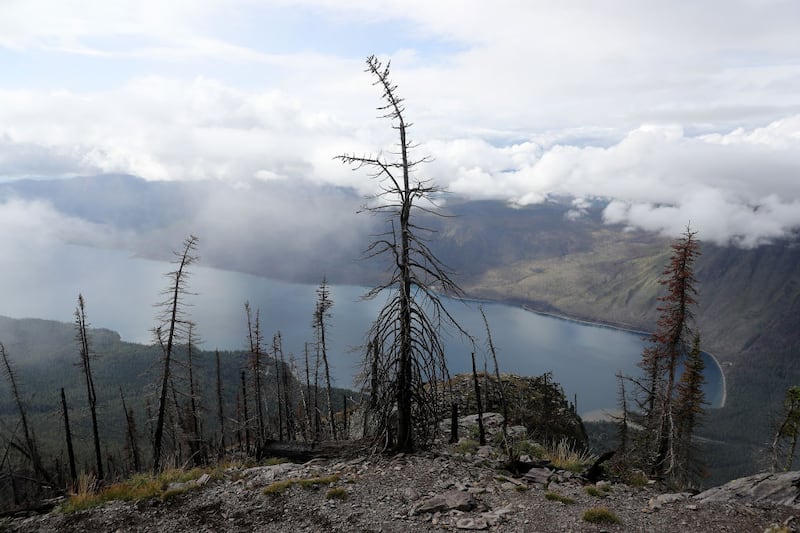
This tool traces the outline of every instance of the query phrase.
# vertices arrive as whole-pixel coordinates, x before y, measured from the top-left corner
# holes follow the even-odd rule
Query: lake
[[[0,260],[0,295],[0,314],[16,318],[32,317],[72,322],[78,293],[84,294],[90,325],[118,331],[124,340],[150,344],[157,311],[153,304],[165,298],[159,293],[169,284],[164,274],[173,269],[169,263],[133,258],[126,252],[57,244],[23,257],[5,252]],[[496,303],[482,304],[489,321],[501,371],[524,375],[537,375],[551,371],[571,401],[576,394],[578,411],[582,414],[603,409],[615,409],[617,391],[616,372],[638,376],[637,364],[646,341],[642,334],[536,314],[517,307]],[[260,309],[262,329],[267,345],[276,331],[282,332],[284,351],[302,359],[304,344],[315,338],[311,326],[317,286],[287,283],[240,273],[205,268],[199,265],[192,266],[189,290],[197,294],[186,297],[204,349],[245,349],[247,332],[243,303],[248,300],[253,310]],[[333,378],[337,386],[349,387],[358,368],[364,336],[383,301],[381,296],[372,301],[362,301],[363,287],[331,286],[332,307],[327,336]],[[476,303],[448,300],[448,309],[477,341],[476,361],[481,368],[488,357],[484,325]],[[472,345],[453,332],[445,338],[448,362],[452,374],[470,371]],[[717,364],[706,355],[706,395],[710,405],[719,406],[724,396],[723,376]]]

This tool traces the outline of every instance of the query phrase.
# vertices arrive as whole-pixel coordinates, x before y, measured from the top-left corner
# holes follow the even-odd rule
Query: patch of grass
[[[586,486],[584,489],[587,494],[594,497],[606,497],[607,495],[608,494],[604,491],[600,489],[595,486]]]
[[[275,496],[283,494],[286,490],[295,484],[295,480],[288,479],[274,482],[262,490],[262,494],[269,496]]]
[[[786,526],[779,525],[775,524],[771,524],[764,532],[765,533],[790,533],[791,530]]]
[[[165,490],[160,497],[163,502],[168,502],[172,500],[178,496],[188,491],[188,487],[178,488],[169,490]]]
[[[198,478],[207,472],[214,478],[216,474],[215,469],[208,469],[194,468],[190,470],[171,469],[161,472],[157,475],[146,473],[137,474],[123,482],[111,484],[99,491],[94,491],[89,488],[90,483],[86,481],[79,482],[78,490],[60,508],[65,513],[70,513],[98,506],[110,501],[139,501],[154,497],[158,497],[166,501],[190,489],[192,487],[184,487],[167,491],[167,487],[172,483],[184,483]]]
[[[594,507],[585,511],[583,515],[583,520],[595,524],[622,524],[621,520],[611,511],[605,507]]]
[[[479,444],[476,440],[467,439],[463,440],[454,446],[454,451],[461,454],[465,455],[469,454],[473,455],[478,451]]]
[[[564,438],[555,445],[545,451],[545,458],[551,462],[555,467],[576,473],[580,473],[597,459],[589,451],[577,449],[570,443],[568,439]]]
[[[557,492],[547,491],[544,496],[548,500],[553,501],[557,501],[567,505],[575,504],[575,499],[556,493]]]
[[[274,482],[262,490],[263,495],[273,496],[283,494],[286,490],[295,485],[308,489],[316,488],[322,485],[329,485],[338,482],[340,478],[338,475],[331,475],[331,476],[300,479],[288,479]]]
[[[514,490],[518,492],[524,492],[528,490],[528,486],[526,485],[515,485],[515,486]]]
[[[332,499],[343,500],[347,498],[348,494],[345,488],[338,487],[334,487],[336,488],[331,488],[326,492],[325,497],[327,499]]]

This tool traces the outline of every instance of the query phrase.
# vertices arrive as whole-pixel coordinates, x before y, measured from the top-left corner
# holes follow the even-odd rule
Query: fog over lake
[[[84,294],[90,326],[115,330],[127,341],[150,344],[157,311],[153,304],[165,298],[160,294],[170,281],[163,275],[173,269],[173,264],[130,257],[127,252],[54,243],[22,258],[6,251],[0,259],[0,270],[6,274],[0,281],[0,314],[16,318],[40,318],[72,322],[78,293]],[[637,363],[645,342],[643,335],[601,326],[596,326],[535,314],[520,308],[497,303],[484,303],[502,372],[536,376],[550,370],[571,400],[576,394],[579,413],[615,408],[617,391],[616,372],[638,375]],[[204,349],[238,350],[246,348],[246,321],[243,305],[245,301],[261,312],[261,326],[267,344],[277,330],[282,332],[284,351],[302,359],[304,343],[313,341],[312,318],[317,286],[287,283],[249,275],[201,267],[202,261],[192,266],[188,289],[195,294],[186,297]],[[336,386],[349,387],[358,368],[366,331],[384,300],[381,296],[372,301],[361,301],[364,287],[331,286],[332,308],[327,335],[332,372]],[[485,330],[476,302],[448,301],[448,308],[464,328],[476,339],[476,358],[480,368],[488,357]],[[446,333],[446,348],[451,374],[469,371],[471,343],[454,332]],[[706,357],[707,399],[713,406],[720,404],[724,392],[719,367]]]

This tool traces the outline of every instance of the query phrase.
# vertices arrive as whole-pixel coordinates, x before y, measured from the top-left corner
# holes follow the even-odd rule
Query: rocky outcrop
[[[540,442],[553,442],[566,438],[580,445],[588,445],[588,439],[581,419],[575,411],[574,407],[567,399],[560,384],[554,382],[551,374],[547,373],[537,377],[524,377],[511,374],[501,374],[501,378],[504,394],[508,404],[510,426],[524,426],[529,437]],[[452,390],[452,396],[458,404],[459,415],[463,416],[477,413],[477,405],[472,374],[462,374],[454,377],[443,390]],[[478,373],[484,413],[490,412],[503,413],[500,390],[497,378],[493,375]],[[448,402],[449,395],[443,401]]]
[[[731,481],[721,486],[707,490],[695,496],[693,500],[699,502],[725,502],[747,504],[762,506],[785,506],[800,509],[800,471],[777,473],[763,473]]]

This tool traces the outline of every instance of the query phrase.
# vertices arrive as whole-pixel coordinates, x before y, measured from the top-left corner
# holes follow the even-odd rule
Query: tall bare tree
[[[225,425],[223,405],[223,391],[221,375],[221,367],[219,350],[215,350],[216,376],[217,415],[219,430],[218,455],[219,459],[223,457],[225,453],[226,444],[225,433]]]
[[[167,405],[167,396],[171,381],[170,366],[172,361],[174,348],[179,341],[186,338],[191,321],[188,316],[184,299],[189,293],[187,287],[189,275],[189,267],[196,262],[198,258],[195,254],[198,242],[198,237],[191,235],[184,241],[182,252],[175,252],[176,259],[172,262],[177,267],[166,275],[170,282],[167,288],[162,294],[168,297],[157,305],[162,310],[159,319],[159,324],[154,331],[156,340],[162,349],[162,372],[156,425],[154,431],[153,462],[153,469],[156,473],[161,468],[161,461],[164,425]]]
[[[262,380],[264,371],[263,366],[263,337],[260,327],[260,309],[257,309],[254,317],[252,313],[249,301],[244,304],[247,319],[249,351],[250,349],[249,364],[253,378],[255,403],[256,407],[256,415],[258,428],[257,447],[260,447],[266,437],[264,410],[264,386]]]
[[[414,145],[407,135],[411,124],[406,121],[404,100],[398,96],[397,87],[390,79],[390,63],[384,64],[373,55],[366,59],[367,71],[374,79],[374,85],[380,88],[383,104],[378,108],[381,117],[390,121],[399,138],[395,150],[385,154],[362,156],[347,154],[337,156],[340,161],[354,168],[367,170],[372,178],[378,181],[380,191],[364,209],[368,212],[387,215],[388,230],[376,237],[366,250],[367,257],[385,256],[391,264],[391,274],[387,280],[370,290],[364,297],[373,298],[387,291],[388,296],[368,335],[373,345],[363,368],[365,388],[370,386],[372,373],[380,374],[377,394],[380,413],[376,417],[379,432],[388,435],[392,409],[397,406],[397,449],[408,450],[428,443],[439,412],[435,384],[448,376],[444,350],[440,335],[443,321],[458,326],[442,304],[439,294],[461,295],[461,291],[451,279],[450,273],[436,257],[427,244],[428,231],[411,220],[419,211],[436,212],[435,197],[440,190],[430,180],[419,175],[417,168],[429,159],[412,157]]]
[[[61,391],[62,411],[65,428],[65,439],[67,447],[70,475],[70,486],[74,487],[77,481],[77,473],[72,438],[72,434],[69,419],[68,410],[64,388],[62,386]]]
[[[330,310],[334,303],[330,296],[330,291],[327,281],[324,277],[321,283],[317,290],[317,301],[314,314],[314,326],[317,336],[317,349],[322,359],[325,375],[329,425],[332,437],[335,441],[337,435],[332,400],[331,388],[330,369],[327,354],[327,343],[326,339],[327,319],[331,317]]]
[[[97,400],[90,363],[92,356],[90,350],[85,307],[85,302],[81,293],[78,297],[78,303],[74,313],[75,318],[76,338],[80,347],[81,368],[85,378],[88,402],[92,423],[93,439],[95,452],[97,476],[97,480],[102,480],[104,476],[102,455],[96,411]]]

